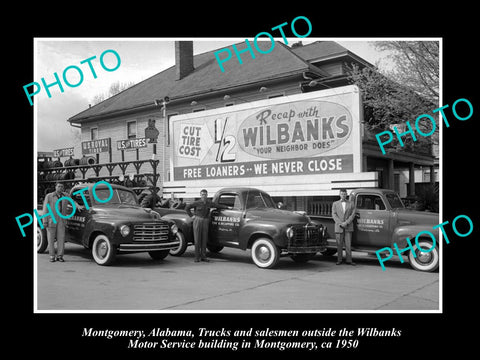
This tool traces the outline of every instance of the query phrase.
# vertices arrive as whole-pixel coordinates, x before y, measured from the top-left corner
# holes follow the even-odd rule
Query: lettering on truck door
[[[88,221],[89,221],[91,216],[89,212],[84,205],[81,210],[79,207],[77,207],[74,215],[66,220],[66,240],[70,242],[81,244],[83,234]],[[77,204],[85,205],[83,201],[80,193],[71,196]],[[88,205],[91,207],[91,203],[88,191],[84,191],[84,195]],[[71,211],[71,205],[67,205],[67,212],[70,213]],[[72,189],[72,193],[75,191]]]
[[[239,242],[238,238],[244,211],[243,210],[239,195],[234,193],[224,193],[219,196],[218,203],[234,208],[230,210],[226,209],[214,209],[211,213],[211,231],[215,244],[233,247],[239,246]]]
[[[352,245],[360,247],[372,247],[385,246],[390,243],[391,233],[389,224],[391,213],[386,206],[381,196],[376,194],[363,194],[361,193],[356,196],[356,219],[354,224],[355,228]]]

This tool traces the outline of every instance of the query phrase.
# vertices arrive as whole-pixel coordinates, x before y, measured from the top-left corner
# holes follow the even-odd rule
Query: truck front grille
[[[169,239],[169,228],[168,224],[164,223],[145,223],[139,224],[134,225],[133,241],[155,242],[168,241]]]
[[[290,243],[291,246],[304,246],[319,245],[321,242],[321,238],[318,226],[308,225],[302,226],[294,226],[294,236]]]

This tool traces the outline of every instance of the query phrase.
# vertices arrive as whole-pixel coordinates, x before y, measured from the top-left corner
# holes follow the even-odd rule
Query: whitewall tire
[[[408,258],[409,262],[412,268],[419,271],[432,272],[436,270],[439,266],[439,261],[440,259],[438,246],[434,246],[436,247],[430,251],[426,252],[425,250],[431,249],[432,245],[431,241],[419,239],[418,244],[423,251],[418,248],[416,241],[413,245],[414,251],[409,251]]]
[[[116,253],[116,249],[112,245],[108,237],[103,234],[98,234],[95,238],[93,242],[92,249],[92,255],[94,259],[97,264],[105,266],[110,265],[115,261]]]
[[[268,269],[272,268],[276,266],[280,257],[280,252],[276,245],[269,239],[265,238],[258,238],[253,244],[251,250],[251,256],[253,261],[257,266],[261,268]]]

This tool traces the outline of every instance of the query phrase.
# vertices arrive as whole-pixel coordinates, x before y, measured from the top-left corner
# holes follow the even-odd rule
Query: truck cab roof
[[[351,190],[351,191],[356,193],[357,192],[366,191],[377,194],[388,193],[395,192],[394,190],[382,188],[356,188]]]

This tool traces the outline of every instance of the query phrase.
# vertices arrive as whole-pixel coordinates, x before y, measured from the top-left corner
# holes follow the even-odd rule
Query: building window
[[[128,121],[127,124],[127,138],[129,139],[133,139],[137,137],[137,125],[136,121]]]
[[[98,128],[96,127],[90,129],[91,140],[97,140],[98,138]]]

